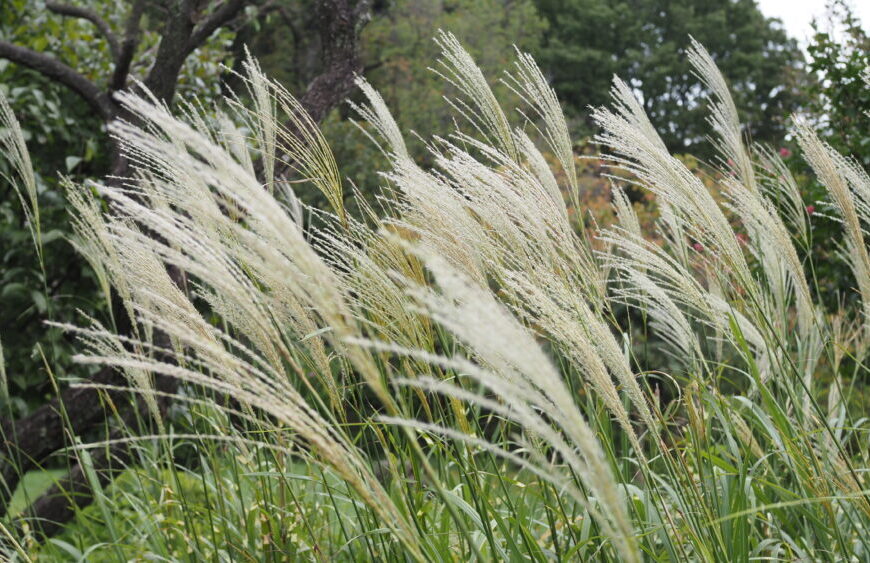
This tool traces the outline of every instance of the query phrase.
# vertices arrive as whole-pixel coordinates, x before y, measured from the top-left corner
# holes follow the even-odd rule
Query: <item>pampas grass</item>
[[[865,560],[870,554],[870,500],[866,478],[868,431],[856,386],[867,371],[870,266],[866,242],[870,203],[867,173],[833,151],[803,124],[795,134],[845,229],[844,258],[853,270],[862,306],[826,316],[805,270],[811,229],[804,216],[798,184],[773,151],[746,143],[726,81],[702,46],[692,41],[688,59],[710,96],[710,122],[724,177],[713,192],[666,148],[626,82],[614,79],[612,107],[594,110],[607,162],[657,198],[660,236],[643,230],[626,192],[613,186],[616,224],[592,230],[573,221],[565,199],[581,214],[581,189],[568,127],[555,94],[530,56],[522,53],[505,82],[520,98],[527,127],[516,130],[471,56],[451,34],[440,33],[438,72],[459,96],[448,101],[469,126],[426,141],[432,168],[419,166],[383,99],[368,82],[357,80],[367,103],[353,105],[364,131],[390,160],[375,200],[359,200],[359,218],[345,210],[342,178],[327,142],[293,96],[266,78],[254,60],[245,63],[245,95],[233,96],[215,116],[189,102],[178,117],[149,99],[121,92],[118,99],[134,119],[110,127],[136,170],[124,184],[67,183],[77,250],[91,263],[105,293],[119,295],[134,328],[124,336],[94,320],[66,327],[83,345],[77,361],[120,369],[160,423],[158,435],[121,438],[139,449],[129,471],[141,485],[100,493],[101,505],[133,506],[129,556],[178,558],[179,537],[187,538],[185,557],[283,559],[301,545],[310,559],[445,560]],[[151,385],[156,376],[178,380],[175,404],[185,415],[162,417],[154,400],[168,396]],[[291,187],[308,181],[325,194],[330,210],[303,210]],[[164,502],[192,491],[184,475],[195,475],[207,500]],[[195,462],[173,461],[178,441],[195,451]],[[19,144],[4,145],[20,168],[27,163]],[[285,154],[293,182],[275,175]],[[184,524],[184,533],[157,524],[170,517]],[[158,492],[146,484],[174,475]],[[667,352],[644,357],[647,345]]]

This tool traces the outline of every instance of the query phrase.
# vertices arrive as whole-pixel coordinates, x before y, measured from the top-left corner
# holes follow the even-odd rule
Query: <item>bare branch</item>
[[[355,78],[363,68],[359,55],[359,35],[363,27],[370,19],[369,0],[360,0],[352,9],[349,0],[317,0],[314,5],[316,22],[321,41],[321,59],[325,67],[323,71],[310,82],[305,93],[299,100],[301,106],[315,123],[322,121],[331,109],[338,105],[353,91]],[[274,174],[275,178],[287,176],[293,166],[287,161],[288,156],[278,151]],[[296,133],[295,119],[291,119],[283,125],[290,131]],[[257,175],[261,175],[261,161],[257,161]]]
[[[46,8],[50,11],[59,15],[84,19],[94,24],[107,41],[114,61],[117,62],[120,50],[119,42],[117,37],[112,31],[108,23],[104,20],[92,9],[49,1],[46,4]]]
[[[153,62],[144,81],[146,88],[158,99],[169,103],[174,95],[179,74],[190,51],[187,47],[194,28],[194,0],[177,0],[166,3],[167,13],[165,17],[165,23]]]
[[[358,0],[353,12],[354,20],[363,26],[371,17],[371,8],[372,0]]]
[[[0,57],[34,70],[55,81],[64,85],[76,93],[97,111],[101,118],[106,121],[114,117],[117,108],[106,93],[101,90],[98,86],[58,59],[32,50],[27,48],[14,45],[5,41],[0,41]]]
[[[360,1],[352,8],[350,0],[318,0],[315,4],[315,14],[322,47],[321,58],[325,67],[323,72],[312,81],[300,102],[316,122],[322,120],[327,111],[342,101],[352,91],[354,78],[362,69],[359,53],[359,34],[363,25],[368,21],[368,2]]]

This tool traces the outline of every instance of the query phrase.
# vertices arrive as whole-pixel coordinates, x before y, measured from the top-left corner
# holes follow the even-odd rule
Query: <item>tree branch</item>
[[[34,70],[53,80],[62,84],[75,92],[89,104],[100,116],[105,121],[112,119],[116,112],[116,107],[108,95],[95,84],[64,63],[55,58],[32,50],[27,48],[14,45],[5,41],[0,41],[0,57]]]
[[[123,89],[125,85],[134,54],[140,38],[140,21],[144,12],[145,0],[136,0],[132,7],[126,23],[123,41],[121,43],[119,52],[115,61],[115,65],[112,77],[109,86],[110,90],[114,91]]]
[[[367,8],[369,3],[365,0],[359,1],[353,9],[349,0],[318,0],[315,5],[315,12],[321,43],[322,52],[321,57],[325,67],[324,71],[312,81],[304,94],[299,101],[315,122],[321,121],[330,109],[345,99],[353,89],[355,75],[362,70],[359,54],[359,33],[368,18]]]
[[[179,74],[190,51],[187,47],[194,28],[194,0],[175,0],[167,3],[166,23],[161,33],[161,37],[153,63],[144,81],[145,86],[157,99],[169,103],[174,95]]]
[[[46,8],[50,11],[59,15],[84,19],[94,24],[106,40],[109,46],[113,59],[117,62],[119,54],[119,42],[117,37],[112,31],[108,23],[99,16],[95,11],[88,8],[57,3],[58,2],[50,1],[46,3]]]
[[[188,40],[186,47],[188,53],[202,45],[210,36],[215,31],[236,17],[241,10],[248,2],[248,0],[226,0],[195,27]]]
[[[371,16],[372,0],[358,0],[358,1],[353,11],[353,15],[354,19],[357,23],[358,31],[362,30],[360,28],[367,23]]]

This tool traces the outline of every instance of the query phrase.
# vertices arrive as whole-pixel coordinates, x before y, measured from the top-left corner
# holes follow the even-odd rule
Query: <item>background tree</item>
[[[538,14],[532,0],[381,0],[372,3],[372,20],[363,30],[360,37],[361,65],[366,79],[379,90],[393,111],[402,130],[408,133],[407,141],[414,156],[424,165],[429,157],[418,137],[444,130],[452,125],[450,113],[442,102],[445,82],[428,68],[437,58],[439,50],[432,38],[438,29],[448,30],[456,35],[491,79],[491,85],[501,94],[508,94],[498,82],[498,75],[510,65],[514,44],[522,50],[536,52],[540,45],[546,24]],[[320,39],[305,31],[311,27],[311,12],[306,2],[277,3],[263,15],[258,31],[251,27],[236,37],[237,53],[242,54],[242,46],[246,43],[267,74],[294,91],[301,90],[317,71],[317,53]],[[373,193],[381,181],[372,162],[387,163],[380,152],[353,124],[349,105],[341,104],[325,120],[322,127],[334,150],[343,174],[352,178],[364,193]],[[323,203],[320,192],[299,186],[302,200],[314,204]]]
[[[703,140],[709,131],[704,115],[701,90],[695,77],[685,69],[685,52],[690,34],[707,47],[729,81],[747,133],[753,140],[772,141],[781,138],[785,131],[785,118],[801,105],[802,97],[798,89],[802,78],[803,59],[795,40],[788,38],[780,23],[763,15],[754,0],[535,0],[541,15],[546,18],[550,28],[539,56],[564,104],[580,119],[579,128],[587,134],[590,130],[586,108],[607,102],[611,78],[614,74],[624,78],[643,95],[644,107],[670,149],[710,156]]]
[[[45,223],[45,273],[39,268],[34,249],[20,238],[25,229],[9,184],[1,184],[0,236],[3,270],[0,285],[0,332],[6,342],[7,370],[14,389],[16,413],[26,412],[28,404],[40,404],[52,391],[40,354],[46,354],[46,362],[59,376],[69,375],[72,347],[55,328],[46,329],[42,320],[73,321],[77,309],[99,312],[104,304],[90,269],[63,239],[68,233],[66,203],[59,185],[58,173],[80,178],[123,173],[123,164],[104,126],[120,112],[110,94],[140,80],[163,100],[171,101],[175,90],[194,93],[207,104],[218,92],[217,84],[205,78],[217,73],[232,38],[232,32],[220,26],[238,17],[245,2],[228,3],[223,11],[210,11],[206,2],[194,10],[195,3],[161,3],[141,0],[124,3],[99,1],[82,4],[37,3],[30,0],[11,0],[0,7],[0,85],[20,119],[31,148],[40,190],[40,209]],[[199,22],[187,32],[189,44],[182,41],[183,30],[164,25],[168,15],[184,20],[179,11],[187,9]]]
[[[810,59],[809,68],[818,78],[812,85],[806,110],[814,120],[814,124],[841,153],[853,155],[864,167],[870,166],[870,138],[866,135],[870,128],[870,91],[861,76],[870,65],[870,39],[858,17],[844,0],[832,0],[829,4],[827,21],[813,21],[814,36],[807,49]]]
[[[808,99],[800,115],[812,124],[825,140],[840,153],[855,158],[865,169],[870,167],[870,115],[870,92],[861,75],[870,65],[870,39],[857,15],[852,11],[848,3],[841,0],[830,0],[825,18],[813,21],[814,34],[807,48],[809,59],[808,67],[813,79],[808,86]],[[842,250],[842,225],[832,217],[829,209],[819,202],[825,199],[825,190],[802,160],[789,152],[788,163],[801,180],[801,187],[815,228],[811,253],[818,258],[815,274],[821,289],[821,298],[831,312],[858,300],[852,273],[837,259]]]
[[[532,0],[396,0],[364,30],[361,39],[362,57],[367,79],[379,90],[405,133],[409,149],[418,162],[427,166],[431,164],[431,156],[419,140],[439,131],[449,130],[453,125],[451,113],[443,102],[443,95],[454,96],[455,92],[433,70],[440,50],[432,38],[438,29],[449,30],[458,38],[484,71],[494,91],[503,99],[512,100],[512,94],[498,81],[504,70],[509,69],[515,55],[514,47],[529,52],[538,52],[547,25],[537,12]],[[383,162],[381,154],[346,117],[353,117],[347,107],[343,115],[337,113],[324,123],[324,131],[332,143],[345,173],[359,182],[363,189],[370,191],[382,182],[368,162]],[[513,113],[507,117],[519,124],[521,116]]]

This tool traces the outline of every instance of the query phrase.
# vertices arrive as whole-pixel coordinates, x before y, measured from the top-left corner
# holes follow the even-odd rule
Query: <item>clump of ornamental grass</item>
[[[140,545],[140,552],[172,558],[185,541],[194,557],[286,558],[296,546],[311,559],[747,560],[751,558],[861,560],[870,556],[867,421],[851,404],[868,366],[870,181],[854,161],[836,154],[803,124],[795,132],[845,231],[843,256],[855,274],[858,307],[826,315],[808,274],[807,242],[812,226],[803,212],[798,183],[773,151],[747,143],[725,80],[703,47],[692,41],[688,59],[709,95],[710,123],[723,179],[713,192],[666,148],[628,84],[614,79],[612,107],[594,109],[606,161],[659,202],[659,233],[644,232],[629,198],[619,185],[613,188],[616,225],[585,229],[565,205],[582,201],[570,134],[555,94],[530,56],[519,52],[516,67],[504,80],[524,105],[515,112],[503,109],[486,78],[455,37],[441,32],[437,40],[443,51],[436,70],[456,91],[457,129],[426,141],[431,168],[419,165],[382,97],[363,78],[357,81],[368,103],[353,106],[365,132],[390,160],[378,193],[368,202],[355,190],[360,217],[345,210],[343,183],[328,143],[291,94],[265,77],[252,59],[244,65],[246,90],[211,115],[194,103],[184,104],[181,119],[150,100],[125,92],[117,96],[132,120],[110,126],[136,171],[124,184],[68,184],[78,251],[90,261],[107,296],[114,289],[134,325],[125,336],[96,322],[68,329],[83,342],[78,362],[118,368],[158,418],[154,377],[173,378],[181,384],[171,397],[184,417],[162,417],[159,435],[124,437],[139,449],[124,485],[97,493],[100,507],[122,507],[105,546]],[[325,193],[330,210],[303,209],[292,187],[305,181]],[[637,352],[645,345],[662,346],[676,363],[644,366]],[[292,178],[277,177],[279,154],[289,163]],[[112,510],[79,517],[113,522]],[[663,384],[675,390],[669,401],[661,395]],[[193,458],[180,462],[179,443]],[[15,144],[18,166],[28,165]]]

